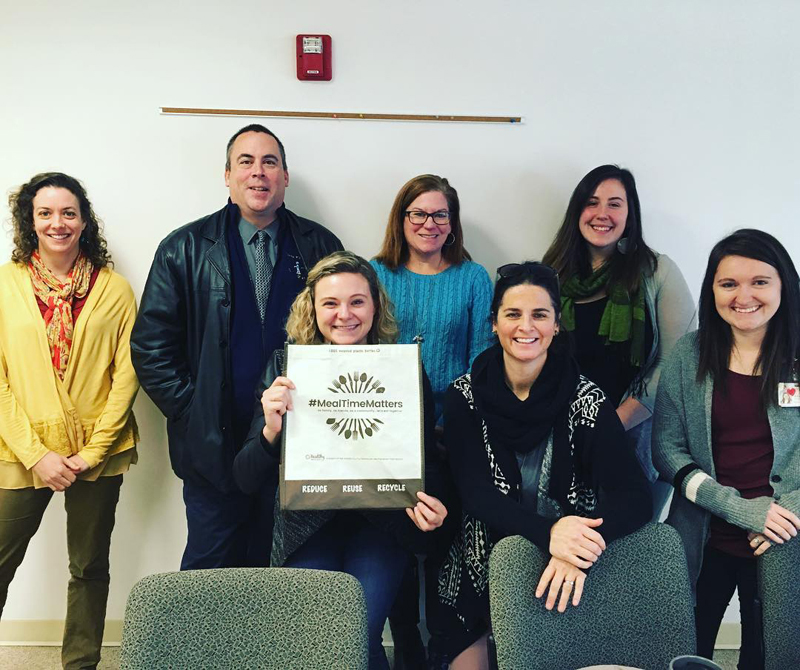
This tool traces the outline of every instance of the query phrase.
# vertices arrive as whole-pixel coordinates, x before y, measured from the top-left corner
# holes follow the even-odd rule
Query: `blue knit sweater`
[[[394,313],[400,328],[400,343],[411,343],[415,335],[422,333],[422,360],[433,387],[437,425],[441,420],[444,393],[452,381],[469,370],[475,357],[491,345],[490,308],[492,293],[492,283],[486,270],[479,264],[469,261],[450,267],[437,275],[422,275],[414,273],[401,266],[394,272],[377,260],[371,261],[394,306]]]

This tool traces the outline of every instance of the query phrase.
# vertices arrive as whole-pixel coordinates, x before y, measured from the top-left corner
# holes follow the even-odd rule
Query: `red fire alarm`
[[[299,80],[308,81],[330,81],[332,77],[331,39],[330,35],[297,35],[296,40],[297,62],[297,75]]]

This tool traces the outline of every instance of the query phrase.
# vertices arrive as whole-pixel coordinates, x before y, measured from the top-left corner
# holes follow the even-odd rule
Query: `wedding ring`
[[[565,580],[565,582],[563,582],[567,585],[572,586],[576,583],[573,581]]]
[[[761,545],[764,540],[760,537],[756,537],[758,538],[754,538],[752,546],[757,547]]]

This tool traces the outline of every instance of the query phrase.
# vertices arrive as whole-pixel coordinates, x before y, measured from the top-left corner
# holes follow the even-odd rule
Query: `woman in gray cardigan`
[[[657,254],[645,244],[642,233],[640,205],[633,173],[614,165],[604,165],[591,170],[579,183],[572,194],[562,225],[542,261],[556,269],[561,280],[563,327],[572,333],[581,373],[599,385],[616,407],[629,441],[650,484],[654,519],[659,518],[673,488],[667,483],[659,480],[651,456],[651,420],[657,385],[663,362],[677,341],[695,326],[694,302],[679,268],[668,256]]]
[[[756,611],[756,558],[774,544],[793,540],[800,528],[800,393],[797,362],[800,351],[800,281],[789,254],[775,238],[761,231],[744,229],[722,240],[712,249],[701,291],[699,331],[683,337],[663,369],[657,395],[653,431],[653,459],[662,477],[672,482],[676,491],[667,521],[682,535],[692,584],[695,588],[698,653],[711,659],[718,628],[734,591],[738,589],[741,612],[742,640],[739,669],[763,668],[760,624]]]

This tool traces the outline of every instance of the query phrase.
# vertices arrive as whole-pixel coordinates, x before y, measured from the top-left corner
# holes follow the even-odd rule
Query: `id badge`
[[[782,382],[778,385],[779,407],[800,407],[800,384],[796,382]]]

